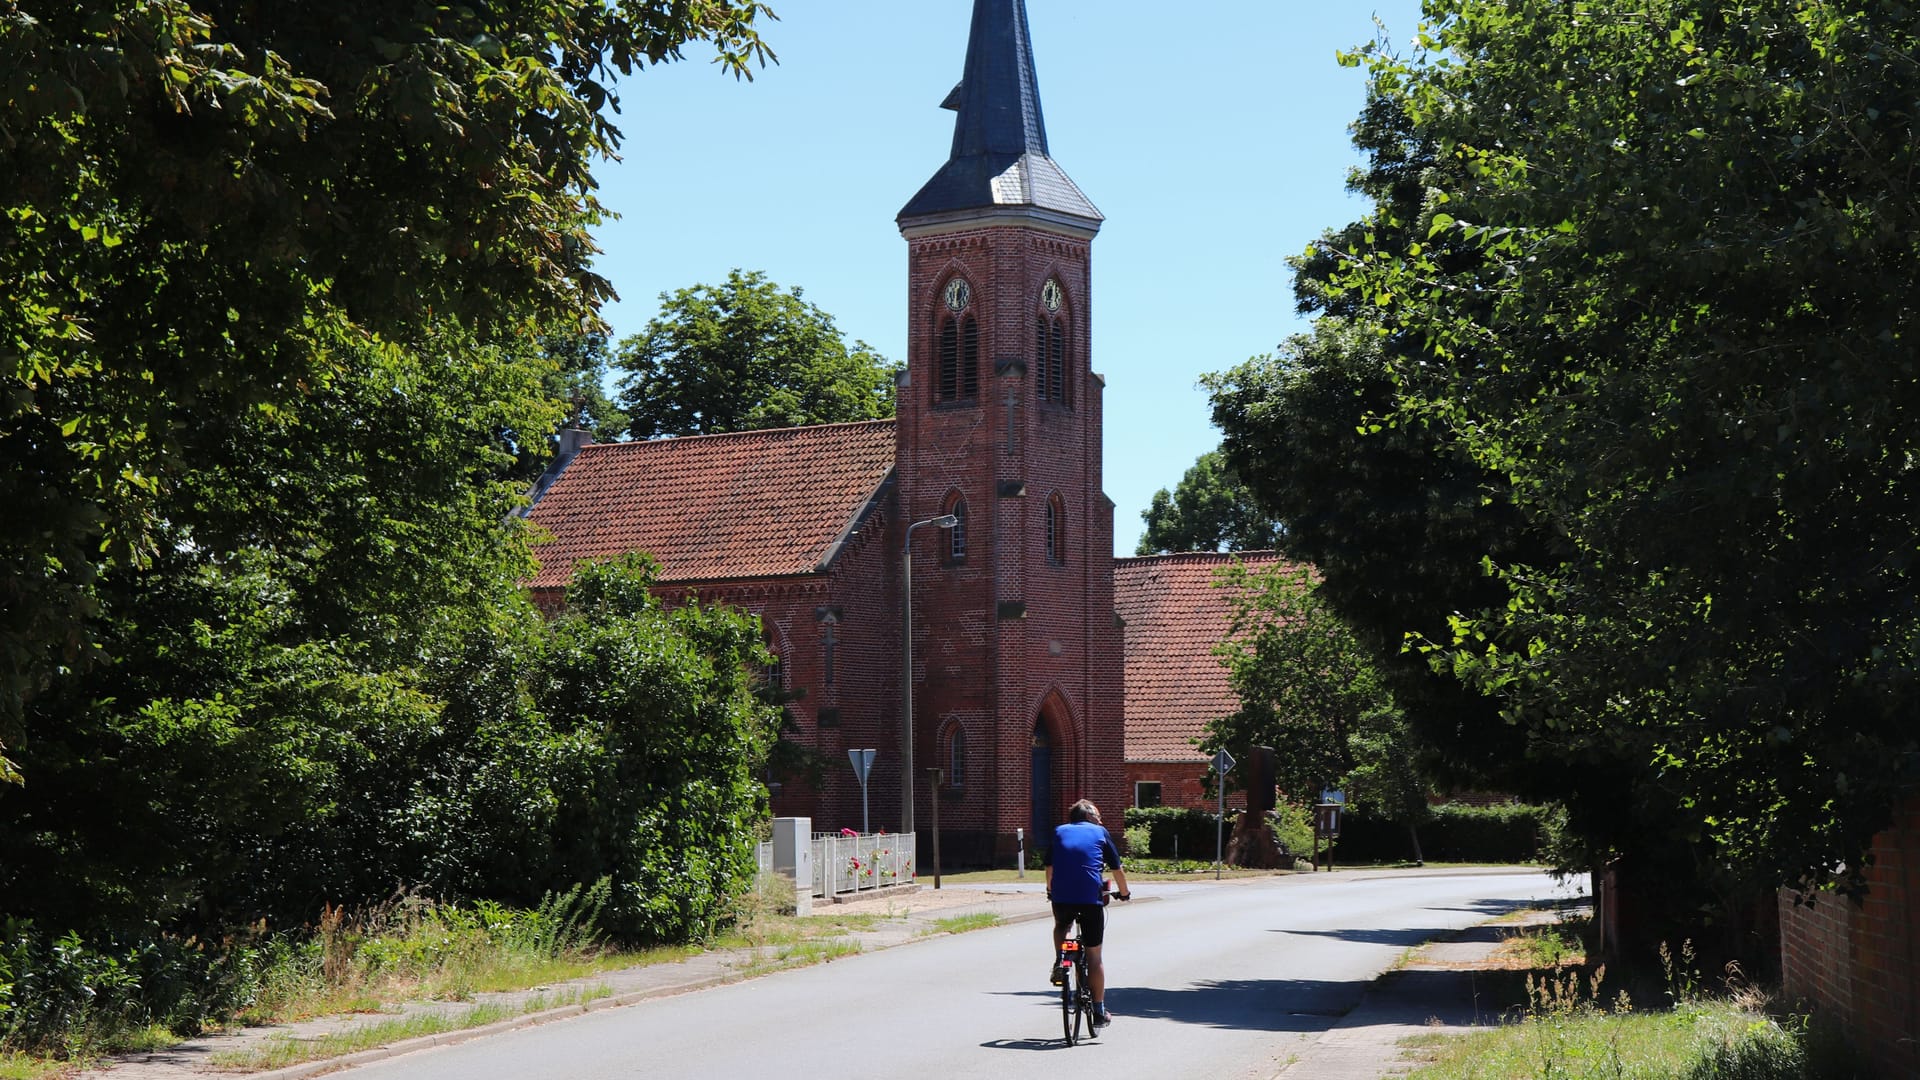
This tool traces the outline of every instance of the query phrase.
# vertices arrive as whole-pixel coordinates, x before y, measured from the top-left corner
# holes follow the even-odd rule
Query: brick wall
[[[1136,782],[1157,782],[1161,784],[1161,805],[1210,811],[1219,809],[1217,796],[1207,794],[1204,781],[1211,766],[1207,760],[1196,760],[1189,762],[1151,762],[1131,761],[1126,763],[1127,789],[1127,805],[1132,806],[1133,786]],[[1227,804],[1229,809],[1244,808],[1247,802],[1244,791],[1229,790]]]
[[[1784,991],[1841,1023],[1851,1043],[1865,1053],[1883,1078],[1920,1077],[1920,970],[1920,797],[1915,797],[1897,813],[1894,826],[1875,838],[1866,899],[1858,903],[1830,894],[1820,894],[1811,905],[1798,903],[1799,895],[1783,891],[1780,898],[1781,969]]]

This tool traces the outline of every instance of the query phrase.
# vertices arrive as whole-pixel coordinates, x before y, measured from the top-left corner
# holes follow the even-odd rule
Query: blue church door
[[[1053,800],[1051,780],[1052,772],[1051,758],[1052,749],[1043,721],[1036,721],[1031,742],[1030,841],[1029,847],[1034,850],[1044,850],[1050,847],[1054,822],[1051,820]]]

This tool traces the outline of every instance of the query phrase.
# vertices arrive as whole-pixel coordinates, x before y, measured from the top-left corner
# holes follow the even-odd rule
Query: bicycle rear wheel
[[[1096,1033],[1093,1023],[1093,1003],[1091,986],[1089,981],[1087,964],[1084,955],[1076,966],[1075,1007],[1075,1018],[1076,1042],[1081,1031],[1088,1038],[1094,1037]]]
[[[1078,966],[1070,964],[1066,967],[1060,991],[1064,1039],[1069,1047],[1077,1042],[1079,1020],[1077,1003],[1078,993],[1075,983]]]

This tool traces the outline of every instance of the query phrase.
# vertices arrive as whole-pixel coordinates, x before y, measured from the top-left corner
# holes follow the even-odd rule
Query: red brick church
[[[556,605],[577,561],[642,550],[661,562],[661,592],[741,607],[761,616],[804,740],[834,763],[821,791],[790,783],[774,795],[776,814],[813,817],[816,828],[861,827],[861,795],[845,751],[877,749],[868,795],[873,829],[928,831],[937,811],[949,862],[1005,861],[1019,828],[1045,837],[1075,799],[1093,798],[1116,826],[1122,807],[1197,792],[1205,760],[1187,741],[1207,717],[1182,710],[1181,684],[1194,683],[1202,711],[1216,708],[1224,676],[1207,652],[1224,630],[1224,604],[1204,595],[1217,555],[1135,560],[1134,589],[1175,590],[1213,615],[1130,593],[1116,614],[1113,506],[1102,490],[1102,378],[1091,370],[1091,247],[1103,216],[1049,156],[1023,0],[976,0],[963,78],[944,105],[957,113],[951,156],[896,217],[908,247],[908,355],[895,420],[573,447],[549,474],[528,516],[554,536],[537,549],[543,567],[532,586],[543,605]],[[1130,716],[1125,696],[1137,685],[1157,687],[1138,703],[1152,715]],[[1129,641],[1153,640],[1135,671]],[[901,688],[911,651],[910,700]]]

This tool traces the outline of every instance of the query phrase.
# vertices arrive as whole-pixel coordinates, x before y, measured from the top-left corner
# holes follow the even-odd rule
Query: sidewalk
[[[244,1075],[250,1080],[299,1080],[429,1047],[467,1041],[582,1014],[712,987],[780,969],[777,948],[714,950],[682,961],[630,968],[525,991],[476,995],[470,1002],[414,1002],[389,1012],[328,1017],[299,1023],[237,1030],[203,1036],[159,1051],[127,1055],[77,1076],[74,1080],[206,1080]],[[1377,980],[1356,1008],[1294,1056],[1274,1080],[1375,1080],[1410,1069],[1401,1039],[1440,1030],[1462,1030],[1498,1019],[1503,1004],[1494,1000],[1496,984],[1512,981],[1492,969],[1495,950],[1517,924],[1477,926],[1421,948],[1409,963]],[[1038,882],[936,889],[924,878],[919,885],[842,904],[816,903],[813,914],[878,915],[874,927],[845,934],[863,953],[889,948],[941,933],[940,920],[976,914],[993,914],[1001,925],[1047,918],[1051,911]],[[490,1005],[504,1010],[511,1017],[487,1025],[399,1041],[339,1057],[246,1074],[214,1066],[213,1056],[258,1049],[275,1040],[312,1040],[431,1013],[453,1018]],[[539,1003],[585,996],[588,992],[605,994],[587,1002],[540,1009]]]
[[[1437,1033],[1458,1034],[1500,1022],[1516,1003],[1512,999],[1522,974],[1496,958],[1502,943],[1519,930],[1558,921],[1557,913],[1537,913],[1526,920],[1482,924],[1444,937],[1419,948],[1408,962],[1378,978],[1356,1007],[1279,1071],[1274,1080],[1374,1080],[1401,1075],[1417,1065],[1401,1042],[1411,1037]]]

